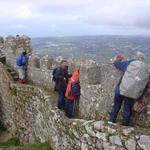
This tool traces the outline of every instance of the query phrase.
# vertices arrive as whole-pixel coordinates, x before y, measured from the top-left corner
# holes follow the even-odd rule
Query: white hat
[[[144,61],[145,57],[145,54],[142,52],[138,51],[136,54],[136,59],[142,61]]]

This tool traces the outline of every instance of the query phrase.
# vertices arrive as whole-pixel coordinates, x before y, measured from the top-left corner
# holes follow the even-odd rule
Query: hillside
[[[54,56],[61,56],[70,57],[92,59],[97,61],[98,62],[104,62],[109,59],[111,58],[118,53],[124,53],[127,57],[132,58],[133,58],[136,51],[142,51],[146,54],[147,58],[148,61],[150,57],[150,37],[130,36],[82,36],[80,37],[73,37],[45,38],[36,38],[32,39],[32,43],[34,52],[42,56],[46,55],[47,54]]]

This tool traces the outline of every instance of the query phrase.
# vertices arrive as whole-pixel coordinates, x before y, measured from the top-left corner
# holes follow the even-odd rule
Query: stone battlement
[[[98,64],[92,60],[86,60],[68,59],[69,65],[69,71],[71,74],[74,68],[79,68],[81,73],[81,87],[80,110],[80,118],[87,119],[95,119],[99,120],[101,118],[106,118],[112,106],[114,94],[114,89],[120,77],[120,73],[115,69],[111,63],[103,64]],[[48,55],[41,58],[33,54],[29,60],[28,73],[28,78],[38,85],[41,85],[49,89],[53,89],[52,75],[52,71],[59,63],[62,59],[62,57],[54,58]],[[24,35],[25,36],[15,37],[9,36],[5,39],[1,40],[4,42],[0,42],[0,46],[3,52],[6,56],[6,62],[15,68],[15,59],[18,52],[23,48],[28,52],[32,51],[31,40],[30,38]],[[144,120],[146,127],[150,127],[150,123],[149,108],[146,113],[136,114],[133,119],[137,124],[142,125]],[[147,104],[148,108],[150,107],[150,103],[149,99],[150,97],[149,88],[144,96],[144,100]]]
[[[31,144],[37,142],[43,142],[47,141],[52,149],[57,150],[109,150],[121,150],[128,149],[126,150],[134,149],[132,150],[141,149],[148,150],[150,137],[149,134],[149,130],[145,130],[143,134],[143,129],[137,128],[129,128],[117,125],[111,125],[104,121],[87,120],[79,119],[69,119],[59,110],[53,106],[52,97],[36,86],[24,85],[15,84],[7,71],[7,67],[0,63],[0,89],[1,115],[1,120],[10,133],[15,137],[19,137],[21,144]]]

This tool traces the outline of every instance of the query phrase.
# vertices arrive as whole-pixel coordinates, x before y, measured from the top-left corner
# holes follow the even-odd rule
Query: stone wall
[[[0,49],[1,51],[4,47],[4,38],[0,36]]]
[[[23,48],[27,53],[32,51],[31,42],[30,44],[31,40],[28,36],[26,36],[24,35],[15,37],[10,35],[11,36],[6,37],[6,39],[4,41],[4,46],[3,51],[7,57],[6,56],[6,60],[9,65],[13,65],[14,68],[15,66],[15,60],[16,56],[20,53],[20,50],[21,52]]]
[[[4,65],[0,63],[0,87],[1,107],[2,111],[1,118],[5,126],[9,131],[11,133],[19,138],[21,143],[23,144],[48,141],[52,149],[57,150],[123,150],[127,149],[138,150],[136,149],[143,150],[141,149],[148,150],[150,145],[150,141],[149,130],[145,130],[145,134],[141,133],[141,129],[128,128],[114,125],[109,125],[107,122],[90,120],[88,121],[80,119],[69,119],[65,117],[64,113],[60,111],[52,105],[52,98],[48,95],[46,95],[44,91],[39,88],[35,86],[24,85],[20,85],[13,83],[12,79],[6,69]]]
[[[91,119],[95,118],[99,118],[99,112],[105,112],[109,110],[112,103],[113,95],[112,89],[114,89],[114,85],[117,78],[115,78],[116,74],[113,67],[110,65],[102,65],[102,66],[91,60],[81,60],[69,59],[69,69],[72,74],[72,72],[74,68],[79,68],[81,73],[81,81],[82,93],[80,103],[80,107],[84,109],[80,109],[80,117],[83,118]],[[28,72],[28,78],[34,82],[35,83],[46,87],[52,89],[54,86],[52,80],[52,72],[53,68],[55,68],[61,60],[63,58],[59,58],[53,59],[48,56],[44,56],[43,58],[39,58],[39,57],[33,54],[33,56],[29,59]],[[5,50],[7,63],[14,67],[15,67],[15,62],[16,52],[17,47],[22,47],[16,45],[20,45],[18,41],[15,37],[10,36],[5,39],[6,46]],[[29,37],[24,38],[20,37],[21,41],[25,41],[22,43],[28,43],[27,46],[25,44],[24,46],[27,51],[31,50],[30,41],[29,43],[30,39]],[[109,87],[106,81],[105,80],[107,77],[110,82]],[[113,70],[113,73],[110,73],[109,69]]]
[[[0,62],[6,63],[5,62],[5,57],[3,53],[4,45],[4,38],[0,36]]]
[[[95,62],[91,60],[84,60],[68,59],[69,65],[69,72],[73,73],[72,72],[74,68],[76,68],[80,69],[81,75],[81,93],[79,115],[80,113],[80,118],[87,119],[95,119],[99,120],[101,118],[107,118],[107,117],[109,113],[113,102],[114,92],[115,87],[120,77],[120,74],[110,62],[106,64],[98,64]],[[48,56],[44,56],[43,58],[39,58],[39,57],[33,54],[31,58],[29,59],[28,72],[28,78],[38,85],[48,87],[46,88],[52,89],[54,85],[53,86],[52,77],[52,69],[59,65],[58,64],[62,58],[61,57],[54,59],[52,57]],[[4,50],[6,55],[6,59],[7,63],[15,67],[15,59],[17,51],[16,49],[24,48],[28,53],[32,50],[30,40],[30,38],[26,36],[20,37],[19,36],[20,40],[17,38],[10,36],[6,38],[5,43],[5,49]],[[145,113],[135,114],[133,120],[137,123],[142,125],[144,120],[146,123],[144,124],[148,127],[150,126],[150,122],[149,109],[146,110],[149,110]],[[149,102],[150,93],[148,89],[147,91],[144,98],[145,102],[146,101],[148,108],[150,108],[150,100]]]

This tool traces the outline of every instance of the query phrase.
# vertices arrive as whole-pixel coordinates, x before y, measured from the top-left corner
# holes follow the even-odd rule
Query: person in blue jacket
[[[24,84],[25,83],[26,73],[27,66],[28,62],[28,57],[25,51],[24,51],[19,55],[18,55],[16,59],[16,63],[19,75],[19,82],[20,84]]]
[[[124,74],[129,64],[133,61],[135,60],[124,60],[125,58],[122,54],[118,54],[120,55],[117,55],[113,63],[116,68],[120,70],[123,74],[121,77],[119,82],[116,87],[115,92],[114,102],[111,113],[110,114],[110,122],[115,123],[116,123],[117,116],[121,108],[121,106],[124,100],[123,118],[123,120],[122,125],[129,126],[130,118],[132,114],[132,109],[134,102],[135,101],[131,98],[130,98],[120,95],[120,84],[122,80]]]

